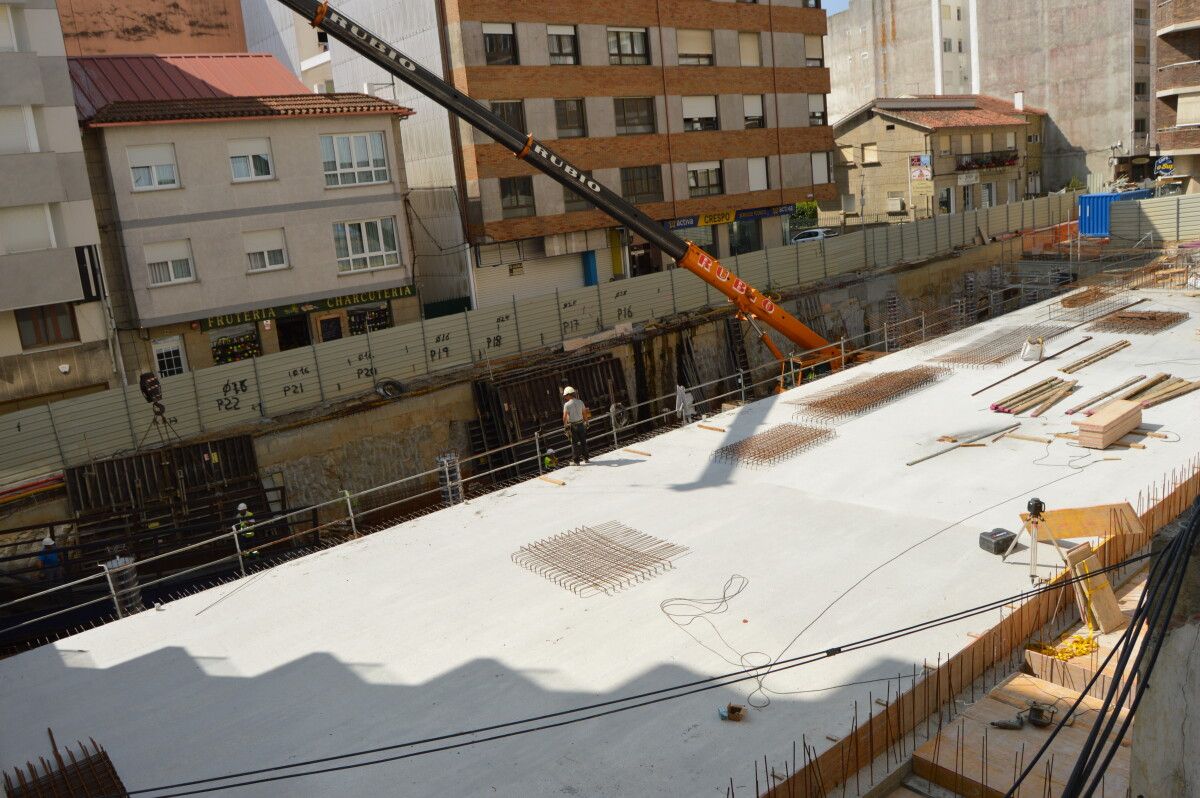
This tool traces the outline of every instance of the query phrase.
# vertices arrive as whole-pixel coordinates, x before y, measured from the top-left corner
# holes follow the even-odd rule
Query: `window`
[[[818,185],[830,183],[829,160],[829,154],[825,152],[814,152],[810,153],[813,185]]]
[[[273,171],[269,139],[246,139],[230,141],[228,145],[232,176],[234,182],[268,179],[273,178]]]
[[[38,151],[38,145],[32,110],[29,106],[0,107],[0,154],[6,154],[29,153]]]
[[[0,209],[0,254],[13,254],[51,249],[57,246],[48,205],[27,205],[10,207]]]
[[[956,21],[962,21],[962,11],[961,7],[955,7],[955,17]]]
[[[1149,91],[1149,85],[1145,82],[1134,82],[1134,91],[1135,99],[1148,99]]]
[[[1005,149],[1011,150],[1016,148],[1016,132],[1005,132]]]
[[[943,156],[950,155],[952,151],[951,146],[951,139],[949,135],[939,135],[938,140],[938,154]]]
[[[663,201],[662,182],[662,170],[660,165],[622,168],[620,172],[621,180],[621,194],[627,200],[636,204],[652,202],[659,202]]]
[[[749,191],[758,191],[765,190],[769,188],[767,157],[753,157],[747,159],[748,174],[749,180]]]
[[[806,66],[811,67],[824,67],[823,46],[822,36],[816,35],[805,35]]]
[[[717,96],[683,96],[682,100],[683,114],[683,126],[685,131],[694,131],[715,130],[719,129],[716,104]]]
[[[614,106],[616,130],[616,135],[628,135],[652,133],[656,133],[654,98],[614,98]]]
[[[975,143],[976,145],[974,151],[978,153],[987,153],[992,151],[992,145],[993,141],[992,134],[988,133],[983,133],[975,137]]]
[[[187,364],[185,352],[181,336],[172,336],[164,338],[156,339],[152,343],[155,360],[155,369],[159,376],[164,378],[181,374],[187,371]]]
[[[150,285],[157,286],[194,281],[195,277],[189,239],[149,244],[144,246],[144,254],[147,265]]]
[[[995,183],[990,182],[981,184],[981,200],[980,204],[981,208],[988,208],[993,207],[996,203],[996,188]]]
[[[15,38],[15,31],[9,7],[5,5],[0,7],[0,52],[14,52],[17,50]]]
[[[942,44],[942,49],[944,53],[948,53],[952,52],[952,39],[948,38],[944,38]]]
[[[1027,137],[1027,143],[1031,143],[1035,144],[1041,142],[1041,134],[1028,134]]]
[[[971,141],[971,136],[968,134],[957,136],[959,147],[958,154],[972,154]]]
[[[677,29],[678,64],[683,65],[713,65],[713,39],[711,30]]]
[[[569,188],[563,186],[564,198],[564,212],[574,212],[592,210],[594,207],[591,202],[583,196]]]
[[[1138,42],[1134,44],[1134,59],[1136,63],[1149,63],[1148,48],[1147,44],[1142,42]]]
[[[735,221],[729,224],[728,229],[731,255],[735,256],[760,250],[762,249],[761,220],[757,219]]]
[[[743,95],[744,117],[744,125],[746,129],[759,128],[765,127],[763,95]]]
[[[390,181],[383,132],[370,133],[321,135],[320,144],[326,187],[380,183]]]
[[[809,118],[809,126],[818,126],[825,125],[827,121],[825,94],[808,94]]]
[[[557,127],[557,138],[585,137],[587,133],[584,99],[565,99],[563,100],[555,100],[555,108]]]
[[[243,233],[243,241],[248,263],[248,271],[255,272],[288,268],[283,228],[275,229]]]
[[[972,186],[967,185],[962,187],[962,208],[964,212],[974,210]]]
[[[951,17],[951,8],[949,5],[943,4],[940,6],[941,18],[944,21],[950,21]]]
[[[482,23],[485,55],[487,65],[515,65],[519,63],[516,39],[512,23]]]
[[[647,29],[639,28],[608,27],[607,32],[607,38],[609,57],[609,64],[614,65],[642,65],[650,63]]]
[[[939,190],[938,195],[938,206],[939,212],[948,214],[952,212],[952,203],[953,193],[951,187],[946,187]]]
[[[839,145],[839,150],[843,163],[848,166],[852,166],[856,165],[855,152],[855,147],[852,145]]]
[[[76,341],[79,339],[75,321],[73,306],[67,302],[37,307],[18,309],[14,311],[20,338],[23,349],[28,349]]]
[[[963,43],[961,39],[957,41],[957,50],[960,54],[964,52],[963,49]]]
[[[878,151],[878,147],[877,143],[864,143],[862,146],[862,162],[865,164],[879,164]]]
[[[127,155],[131,171],[133,190],[138,191],[177,188],[178,184],[173,144],[158,144],[127,147]]]
[[[507,124],[519,131],[526,132],[526,125],[523,104],[521,100],[490,101],[490,108],[495,113]]]
[[[398,266],[400,261],[394,217],[386,217],[378,219],[333,223],[333,232],[338,271],[343,273]]]
[[[576,30],[574,26],[548,25],[547,29],[550,64],[560,64],[571,65],[579,63]]]
[[[1134,121],[1133,132],[1139,134],[1145,134],[1147,131],[1147,119],[1144,117],[1135,117]]]
[[[532,177],[525,176],[521,177],[501,178],[499,182],[503,218],[514,218],[531,216],[535,214]]]
[[[741,66],[747,66],[754,67],[761,66],[762,62],[760,33],[756,32],[739,32],[739,37],[740,59]]]
[[[693,164],[688,164],[687,169],[689,196],[693,198],[722,194],[723,190],[722,173],[720,160]]]
[[[1134,18],[1136,23],[1141,24],[1149,24],[1149,8],[1134,7]]]

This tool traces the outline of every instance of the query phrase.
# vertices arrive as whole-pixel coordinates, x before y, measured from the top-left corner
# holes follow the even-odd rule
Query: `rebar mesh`
[[[838,386],[789,403],[800,406],[795,417],[830,421],[845,417],[864,413],[935,383],[952,372],[948,368],[929,366],[919,366],[903,370],[863,376],[846,382]]]
[[[1028,339],[1040,338],[1046,341],[1071,329],[1068,325],[1036,324],[1004,328],[931,359],[952,366],[983,366],[1000,365],[1017,356]]]
[[[773,428],[720,448],[713,453],[715,459],[743,465],[758,466],[773,465],[832,438],[835,434],[832,429],[789,423],[784,423]]]
[[[1091,325],[1088,331],[1108,332],[1124,334],[1155,334],[1181,323],[1190,317],[1190,313],[1163,311],[1129,311],[1115,313]]]
[[[677,545],[638,531],[614,521],[592,527],[583,526],[522,547],[511,556],[515,563],[582,597],[589,597],[602,593],[609,595],[655,576],[673,567],[672,561],[688,553],[687,547]]]

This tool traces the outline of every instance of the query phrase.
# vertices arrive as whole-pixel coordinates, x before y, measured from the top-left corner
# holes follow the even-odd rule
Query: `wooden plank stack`
[[[1064,366],[1058,370],[1068,374],[1073,373],[1102,360],[1113,354],[1131,345],[1128,340],[1121,340],[1089,355]]]
[[[1194,382],[1165,373],[1160,373],[1141,381],[1116,396],[1120,400],[1135,400],[1144,408],[1149,408],[1191,392],[1200,388],[1200,379]],[[1089,415],[1102,411],[1110,402],[1085,412]]]
[[[1086,418],[1072,421],[1072,424],[1078,428],[1078,443],[1085,448],[1105,449],[1140,426],[1142,418],[1142,404],[1137,401],[1119,399],[1109,403]]]
[[[1077,381],[1051,377],[1034,384],[1022,390],[998,400],[989,406],[994,412],[1018,414],[1027,410],[1032,410],[1031,416],[1039,416],[1056,403],[1070,394],[1076,387]]]

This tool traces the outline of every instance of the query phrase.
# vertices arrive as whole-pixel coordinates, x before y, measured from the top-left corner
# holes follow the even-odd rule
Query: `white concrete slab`
[[[1179,441],[1149,440],[1146,449],[1091,453],[1060,440],[1048,446],[1014,440],[958,451],[909,468],[903,463],[939,447],[938,435],[1003,426],[1011,417],[987,411],[988,402],[1055,373],[1049,362],[974,399],[969,393],[1023,364],[958,370],[944,382],[838,426],[836,439],[774,467],[752,470],[711,461],[713,449],[794,417],[791,399],[864,373],[899,369],[963,342],[929,344],[710,419],[727,433],[687,427],[637,445],[652,457],[617,452],[558,472],[566,487],[532,481],[0,662],[0,767],[45,754],[47,725],[61,741],[92,736],[107,747],[127,786],[135,789],[374,747],[555,711],[712,676],[767,658],[813,652],[1015,593],[1029,586],[1025,552],[1005,563],[977,548],[978,532],[997,526],[1015,528],[1027,500],[1036,494],[1052,508],[1129,500],[1196,451],[1200,430],[1196,394],[1146,411],[1145,421],[1177,434]],[[765,756],[780,769],[802,734],[820,750],[849,730],[852,704],[895,689],[895,675],[960,647],[1000,617],[996,613],[770,676],[752,702],[771,701],[739,725],[721,722],[715,710],[729,700],[746,703],[752,682],[530,735],[375,766],[220,792],[237,796],[514,795],[723,795],[729,782],[752,787],[754,760]],[[611,597],[580,598],[511,562],[517,547],[577,526],[612,520],[691,548],[673,570]],[[1081,399],[1140,373],[1200,377],[1200,347],[1192,320],[1157,336],[1127,336],[1134,346],[1078,373]],[[722,611],[680,629],[659,607],[668,598],[715,599],[735,574],[749,581]],[[1070,430],[1064,404],[1043,418],[1023,420],[1023,431],[1041,435]],[[1066,363],[1120,338],[1076,330],[1050,342],[1050,352],[1089,333],[1094,340],[1061,359]],[[1153,292],[1145,306],[1200,311],[1200,299]],[[1045,319],[1044,305],[983,325],[996,328]],[[1045,546],[1040,561],[1058,561]]]

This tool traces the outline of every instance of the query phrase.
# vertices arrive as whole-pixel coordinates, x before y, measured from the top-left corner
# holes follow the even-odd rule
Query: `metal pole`
[[[602,330],[604,326],[602,296],[600,284],[599,281],[596,286],[597,290],[597,300],[598,304],[597,317],[597,331]]]
[[[920,315],[921,327],[921,338],[922,344],[926,339],[926,326],[925,313],[923,310]]]
[[[517,309],[517,304],[515,294],[513,296],[513,318],[516,335],[517,336],[518,352],[522,352],[523,350],[519,326],[519,319]]]
[[[256,387],[256,391],[259,401],[258,406],[261,417],[266,417],[265,403],[263,397],[257,364],[257,357],[251,357],[252,367],[254,375]]]
[[[239,532],[238,527],[235,523],[231,528],[233,531],[233,538],[239,563],[239,570],[242,577],[246,576],[242,549],[240,545]]]
[[[468,350],[472,362],[476,362],[474,347],[470,329],[469,316],[469,312],[465,310],[463,312],[464,322],[466,329],[468,344]],[[483,354],[481,350],[479,359],[483,360]]]
[[[537,464],[539,475],[543,473],[543,462],[540,443],[540,431],[535,431],[534,439],[536,452]]]
[[[323,403],[325,400],[325,392],[318,362],[317,355],[317,351],[314,344],[309,344],[313,359],[313,367],[317,377],[320,397]],[[194,371],[193,373],[193,382],[194,380]]]
[[[359,535],[357,528],[353,507],[349,491],[344,489],[342,492],[347,506],[349,518],[351,525],[353,536],[357,538]]]
[[[555,301],[558,317],[559,327],[558,329],[560,342],[565,339],[565,332],[562,314],[562,307],[558,288],[556,286],[555,291]]]
[[[117,595],[114,583],[111,574],[106,564],[101,563],[99,567],[104,571],[106,579],[118,618],[124,617]]]
[[[614,451],[619,445],[617,431],[615,409],[615,405],[610,408],[610,425],[613,437]]]
[[[845,339],[844,337],[839,340],[840,354],[840,358],[841,368],[844,370],[846,366],[845,361],[846,356],[845,343]]]

